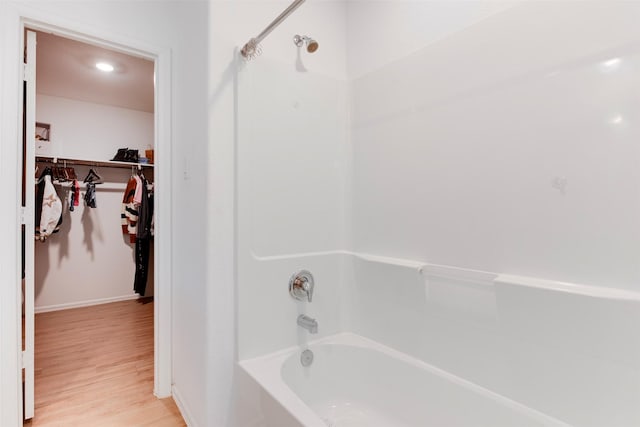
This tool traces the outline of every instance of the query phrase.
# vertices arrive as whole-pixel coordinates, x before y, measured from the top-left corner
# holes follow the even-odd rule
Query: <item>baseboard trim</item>
[[[137,294],[132,294],[134,295],[129,295],[114,297],[105,298],[83,301],[68,303],[45,306],[35,307],[34,312],[36,313],[40,313],[63,310],[84,307],[128,300],[133,300],[141,297]]]
[[[188,427],[197,427],[197,424],[193,420],[193,418],[185,403],[175,385],[172,385],[172,393],[173,399],[181,414],[184,420]]]

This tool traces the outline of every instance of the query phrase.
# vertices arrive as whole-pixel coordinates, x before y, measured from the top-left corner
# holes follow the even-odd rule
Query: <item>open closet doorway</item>
[[[184,425],[175,404],[155,398],[170,396],[168,353],[168,310],[159,310],[160,299],[155,272],[162,271],[157,262],[159,233],[169,232],[158,203],[159,147],[156,85],[157,60],[141,53],[107,45],[82,37],[25,26],[25,61],[23,163],[23,303],[24,417],[32,425],[70,425],[91,419],[90,424],[123,425],[156,419],[168,425]]]

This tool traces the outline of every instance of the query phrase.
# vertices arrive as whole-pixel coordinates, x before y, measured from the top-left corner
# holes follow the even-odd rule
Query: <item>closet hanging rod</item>
[[[153,164],[112,161],[102,161],[85,159],[67,158],[44,156],[36,156],[36,162],[41,163],[46,163],[57,164],[65,162],[68,165],[80,165],[98,167],[130,168],[132,166],[140,168],[154,168]]]
[[[126,187],[126,184],[121,182],[102,182],[95,186],[96,191],[125,191]],[[71,182],[67,181],[63,183],[57,182],[52,182],[64,189],[71,189]],[[85,191],[84,183],[81,183],[80,186],[81,191]]]
[[[266,27],[259,35],[254,38],[252,38],[245,44],[241,50],[241,53],[244,58],[250,60],[261,54],[261,50],[259,44],[283,21],[299,7],[306,0],[294,0],[292,4],[290,5]]]

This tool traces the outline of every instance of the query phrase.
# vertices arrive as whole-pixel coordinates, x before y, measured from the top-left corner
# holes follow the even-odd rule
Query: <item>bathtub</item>
[[[315,353],[313,363],[308,367],[303,367],[300,361],[301,347],[291,348],[254,359],[241,361],[240,366],[261,386],[265,393],[277,402],[300,424],[306,427],[445,427],[466,426],[473,427],[488,426],[492,427],[569,426],[562,422],[381,344],[351,333],[343,333],[312,342],[307,346]],[[284,422],[266,420],[269,426],[280,427]]]

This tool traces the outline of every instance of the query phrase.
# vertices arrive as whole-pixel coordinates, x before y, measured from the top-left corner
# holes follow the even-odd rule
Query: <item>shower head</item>
[[[318,42],[312,39],[309,39],[307,42],[307,51],[310,53],[312,53],[316,51],[317,50],[319,46]]]
[[[305,46],[306,44],[306,49],[308,53],[313,53],[318,49],[319,45],[317,41],[307,36],[305,36],[295,35],[293,39],[294,43],[297,47],[302,47],[304,43]]]

